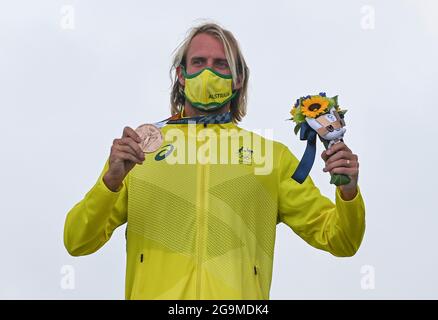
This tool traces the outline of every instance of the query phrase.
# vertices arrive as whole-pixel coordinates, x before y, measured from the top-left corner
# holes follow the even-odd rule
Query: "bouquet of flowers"
[[[292,178],[301,184],[309,173],[314,161],[316,150],[316,135],[322,141],[326,149],[330,148],[334,144],[341,142],[346,131],[345,126],[344,116],[347,110],[341,110],[338,104],[338,96],[328,97],[322,92],[317,95],[310,95],[298,98],[290,112],[293,117],[287,120],[293,120],[296,124],[294,130],[295,134],[300,133],[300,140],[307,140],[307,148]],[[347,175],[341,174],[332,174],[330,183],[338,186],[350,183],[350,179]]]

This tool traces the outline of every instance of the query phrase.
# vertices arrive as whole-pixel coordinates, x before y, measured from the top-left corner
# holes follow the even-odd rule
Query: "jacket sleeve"
[[[357,195],[351,200],[347,201],[342,199],[340,190],[337,186],[335,192],[336,204],[321,194],[319,190],[314,184],[309,175],[301,185],[291,178],[299,162],[285,145],[281,157],[279,172],[280,178],[278,221],[286,224],[303,239],[312,246],[329,252],[335,256],[353,256],[357,251],[362,241],[365,229],[365,208],[359,186]]]
[[[90,254],[95,252],[107,242],[116,228],[127,221],[127,191],[126,178],[116,192],[111,191],[104,183],[102,179],[109,167],[109,161],[107,160],[103,170],[94,186],[88,192],[83,199],[74,206],[68,213],[65,221],[64,230],[64,244],[68,252],[73,256],[78,256]]]

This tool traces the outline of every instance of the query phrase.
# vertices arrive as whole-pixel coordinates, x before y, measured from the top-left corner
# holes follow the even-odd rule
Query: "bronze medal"
[[[151,153],[156,151],[161,145],[163,141],[163,136],[161,130],[153,124],[144,124],[135,129],[135,130],[142,140],[139,145],[143,152],[147,153]]]

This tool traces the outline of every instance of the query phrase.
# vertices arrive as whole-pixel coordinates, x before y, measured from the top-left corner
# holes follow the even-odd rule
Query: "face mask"
[[[182,70],[185,81],[185,86],[184,90],[185,98],[191,103],[193,107],[206,111],[216,110],[224,105],[232,99],[236,94],[232,89],[232,76],[222,74],[210,68],[206,68],[194,74],[187,74],[183,66]]]

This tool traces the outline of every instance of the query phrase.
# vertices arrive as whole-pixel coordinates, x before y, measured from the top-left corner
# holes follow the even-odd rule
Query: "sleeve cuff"
[[[361,196],[359,185],[357,185],[357,192],[354,198],[350,200],[346,200],[342,198],[341,191],[339,187],[336,187],[336,200],[339,201],[346,203],[349,203],[356,202]]]
[[[124,187],[124,182],[122,182],[122,183],[116,191],[113,191],[109,189],[106,185],[103,180],[103,176],[105,175],[102,175],[99,179],[96,185],[97,188],[104,193],[115,195],[119,195],[121,191]]]

